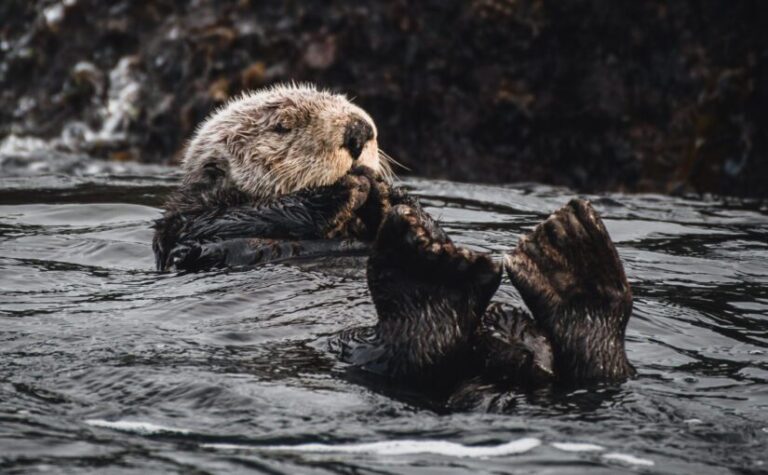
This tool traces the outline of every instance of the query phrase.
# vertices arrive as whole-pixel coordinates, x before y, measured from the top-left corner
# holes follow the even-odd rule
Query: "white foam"
[[[620,461],[629,464],[634,465],[649,466],[653,466],[655,463],[651,460],[639,458],[628,454],[618,453],[609,453],[602,456],[604,459]]]
[[[289,445],[259,446],[252,446],[229,444],[205,444],[205,447],[229,450],[238,450],[247,449],[251,450],[305,452],[320,453],[363,453],[379,455],[399,455],[432,454],[464,458],[482,458],[521,454],[541,445],[541,440],[534,438],[524,438],[493,446],[468,446],[452,442],[432,440],[404,440],[386,441],[358,444],[324,444],[320,443]]]
[[[583,452],[600,451],[604,450],[604,447],[598,445],[586,443],[572,443],[564,442],[562,443],[552,443],[551,445],[555,448],[563,451],[574,452]]]
[[[48,7],[43,10],[43,15],[48,26],[55,26],[59,24],[63,20],[65,13],[65,5],[56,3]]]
[[[7,155],[12,155],[29,156],[32,152],[39,151],[47,151],[53,148],[52,143],[36,137],[20,136],[10,134],[1,141],[0,142],[0,156]]]
[[[203,447],[222,450],[276,451],[318,453],[335,453],[389,455],[431,454],[462,458],[486,458],[520,454],[527,452],[541,445],[541,440],[536,438],[522,438],[504,444],[481,446],[469,446],[452,442],[436,440],[399,440],[354,444],[330,444],[316,443],[289,445],[253,445],[209,443],[200,445]],[[89,419],[84,422],[92,426],[145,435],[166,434],[190,434],[189,430],[169,427],[147,422],[133,421],[110,421],[98,419]],[[602,455],[604,459],[622,462],[633,465],[654,466],[654,461],[627,454],[613,452]],[[601,451],[605,448],[596,444],[563,442],[550,444],[557,449],[570,452],[586,452]]]
[[[144,435],[163,434],[189,434],[190,430],[173,428],[159,425],[147,422],[131,421],[109,421],[97,419],[85,420],[85,423],[92,426],[117,430],[127,432],[131,432]]]

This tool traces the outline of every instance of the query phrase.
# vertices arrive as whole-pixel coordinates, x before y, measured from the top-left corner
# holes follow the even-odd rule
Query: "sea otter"
[[[367,281],[379,320],[372,327],[346,330],[331,341],[331,349],[353,366],[396,382],[442,394],[447,408],[476,406],[479,388],[501,388],[593,381],[620,381],[636,374],[624,350],[624,334],[632,306],[632,295],[619,257],[600,218],[588,202],[575,199],[524,236],[499,264],[488,255],[457,247],[414,197],[391,185],[391,172],[386,156],[378,152],[376,127],[369,115],[342,96],[294,84],[243,95],[215,113],[198,129],[185,154],[183,184],[167,201],[165,214],[157,223],[153,244],[159,268],[192,271],[218,267],[247,266],[288,257],[354,252],[368,255]],[[491,302],[505,271],[531,312]]]
[[[185,152],[182,164],[184,177],[180,188],[167,199],[163,218],[157,222],[153,245],[158,269],[201,270],[213,267],[246,265],[292,255],[360,248],[360,242],[372,240],[382,209],[371,206],[387,203],[392,173],[387,156],[378,150],[376,126],[368,114],[341,95],[318,90],[310,85],[283,85],[244,94],[213,113],[196,131]]]

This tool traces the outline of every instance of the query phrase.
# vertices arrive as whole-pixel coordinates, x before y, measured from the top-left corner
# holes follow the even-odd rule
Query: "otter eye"
[[[273,125],[272,131],[279,134],[284,134],[290,132],[291,129],[287,127],[282,123],[277,123],[274,127]]]

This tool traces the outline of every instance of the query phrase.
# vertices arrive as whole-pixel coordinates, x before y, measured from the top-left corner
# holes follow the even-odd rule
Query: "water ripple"
[[[512,396],[516,409],[508,414],[439,414],[411,399],[355,383],[325,348],[324,337],[345,328],[374,322],[375,314],[360,261],[325,261],[264,266],[258,269],[190,274],[161,274],[154,272],[149,227],[173,179],[136,173],[131,175],[0,177],[0,428],[0,468],[76,471],[108,466],[136,472],[209,471],[444,473],[518,471],[569,473],[628,469],[664,473],[758,472],[765,469],[768,434],[768,214],[753,205],[652,195],[591,197],[615,239],[635,293],[635,310],[627,331],[627,350],[641,376],[620,386],[602,385],[564,392],[548,388]],[[511,186],[467,185],[429,180],[406,181],[460,244],[496,253],[515,247],[518,237],[576,194],[566,189],[533,185]],[[505,281],[495,299],[521,306],[519,294]]]

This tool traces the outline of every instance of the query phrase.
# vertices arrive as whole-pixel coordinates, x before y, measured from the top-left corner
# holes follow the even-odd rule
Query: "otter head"
[[[392,175],[384,153],[380,156],[377,144],[377,130],[371,116],[341,95],[319,90],[310,85],[282,85],[243,94],[212,114],[199,128],[188,146],[184,159],[186,182],[196,182],[211,168],[220,170],[238,188],[259,200],[266,200],[302,189],[330,185],[347,173],[353,166],[364,165],[386,177]]]

